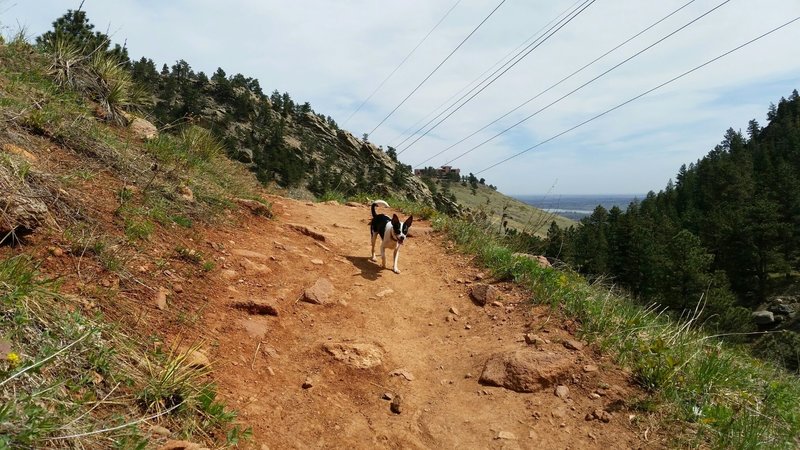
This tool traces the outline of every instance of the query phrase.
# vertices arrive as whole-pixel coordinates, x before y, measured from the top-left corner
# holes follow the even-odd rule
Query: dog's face
[[[405,238],[407,237],[408,231],[413,221],[413,216],[410,216],[406,221],[401,223],[397,215],[393,213],[392,222],[391,220],[392,228],[392,232],[395,238],[400,244],[404,243]]]

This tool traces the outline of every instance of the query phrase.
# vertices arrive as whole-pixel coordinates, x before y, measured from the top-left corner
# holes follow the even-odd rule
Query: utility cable
[[[693,24],[731,1],[732,0],[726,0],[663,37],[598,75],[576,88],[510,126],[466,151],[452,160],[448,161],[445,165],[468,154],[523,123],[578,91],[599,79],[648,50]]]
[[[418,137],[398,153],[398,155],[407,150],[417,142],[424,137],[459,110],[501,77],[512,68],[526,57],[534,50],[540,46],[556,33],[579,15],[586,9],[593,4],[596,0],[587,0],[582,8],[575,13],[546,36],[538,43],[529,49],[512,64],[507,67],[490,81],[473,94],[426,131]],[[457,101],[461,101],[468,93]]]
[[[627,39],[585,65],[560,80],[496,119],[455,143],[415,165],[414,167],[420,167],[426,163],[469,139],[523,107],[547,92],[563,83],[631,41],[674,15],[696,1],[697,0],[691,0]]]
[[[462,0],[457,0],[455,3],[423,38],[403,59],[394,69],[372,92],[347,118],[342,125],[346,125],[353,116],[361,110],[361,109],[384,85],[404,64],[450,14]]]
[[[502,64],[509,64],[506,60],[535,39],[544,34],[544,30],[563,16],[584,0],[578,0],[560,13],[554,18],[534,33],[519,45],[504,56],[470,82],[462,87],[462,88],[440,104],[425,116],[410,126],[390,141],[393,147],[398,147],[402,145],[413,136],[413,134],[407,137],[398,143],[397,142],[421,123],[429,118],[452,100],[474,85],[478,80],[484,80],[477,84],[480,85],[485,81],[484,77],[491,71]],[[447,110],[455,106],[456,102],[446,108],[439,115],[443,114]]]
[[[373,128],[368,135],[371,135],[390,117],[432,76],[436,73],[455,52],[499,9],[505,2],[507,0],[501,0],[498,4],[474,29],[459,43],[457,47],[450,52],[450,54],[441,61],[432,72],[427,75],[396,107]]]
[[[539,143],[502,160],[487,167],[475,173],[476,175],[487,171],[553,140],[582,126],[597,119],[634,101],[702,68],[757,41],[799,20],[800,20],[800,15],[789,21],[718,56],[675,77],[628,100],[613,107],[551,137]]]

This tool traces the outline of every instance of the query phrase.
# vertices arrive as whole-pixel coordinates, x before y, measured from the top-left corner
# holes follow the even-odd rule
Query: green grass
[[[143,448],[149,441],[145,432],[152,423],[160,423],[179,435],[207,442],[210,435],[227,435],[230,446],[248,433],[232,423],[236,416],[216,400],[215,387],[206,381],[206,373],[186,364],[188,351],[167,353],[141,351],[144,346],[118,328],[73,311],[80,310],[73,297],[59,296],[57,282],[41,278],[32,259],[19,256],[0,261],[0,341],[4,349],[0,355],[0,448],[107,448],[115,443],[123,448]],[[153,417],[145,423],[142,418]]]
[[[504,246],[494,232],[494,226],[481,225],[438,215],[434,219],[435,228],[444,232],[457,243],[462,251],[475,255],[498,279],[515,281],[530,290],[533,301],[547,305],[579,323],[581,336],[631,370],[635,379],[649,394],[648,400],[639,403],[641,409],[654,412],[668,434],[680,429],[671,444],[678,446],[748,449],[764,448],[791,449],[800,446],[800,380],[785,371],[751,356],[744,349],[725,344],[718,339],[707,335],[693,319],[680,321],[669,317],[657,307],[643,308],[632,300],[601,284],[590,284],[581,276],[567,269],[542,268],[532,261],[514,256],[512,250]]]

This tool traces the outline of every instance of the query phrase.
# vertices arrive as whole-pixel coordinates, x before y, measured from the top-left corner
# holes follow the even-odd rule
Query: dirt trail
[[[240,411],[240,420],[253,427],[252,448],[640,448],[646,446],[629,422],[629,412],[619,407],[636,394],[623,372],[588,350],[570,351],[561,344],[571,326],[549,317],[546,309],[528,307],[523,293],[510,285],[500,284],[502,306],[476,306],[469,298],[469,287],[480,271],[465,257],[447,249],[443,238],[430,232],[430,224],[415,220],[410,241],[401,249],[399,276],[369,260],[368,207],[305,203],[276,197],[275,202],[276,221],[252,220],[239,236],[221,234],[210,237],[225,245],[223,269],[214,282],[218,287],[202,319],[222,397]],[[528,348],[522,335],[529,330],[548,340],[541,350],[573,358],[567,400],[555,396],[553,386],[534,393],[518,393],[503,388],[483,386],[477,381],[488,358],[499,351]],[[333,304],[319,305],[297,301],[303,290],[322,276],[334,285]],[[333,357],[339,343],[361,344],[361,354],[347,353],[356,363],[380,365],[362,369]],[[235,305],[250,300],[271,301],[279,316],[259,315]],[[601,407],[613,412],[610,423],[585,419],[586,415]],[[324,233],[324,242],[289,226],[294,222]],[[401,395],[400,414],[392,413],[384,394]],[[583,365],[597,365],[599,370],[586,372]],[[401,375],[389,374],[399,368]]]

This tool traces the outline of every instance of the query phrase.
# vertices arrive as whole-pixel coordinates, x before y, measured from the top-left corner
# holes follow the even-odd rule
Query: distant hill
[[[503,214],[507,214],[504,220],[508,221],[507,227],[522,231],[526,231],[537,236],[545,237],[549,226],[554,221],[562,228],[566,228],[577,223],[567,218],[547,212],[495,190],[488,186],[479,184],[474,196],[468,183],[465,187],[460,183],[450,182],[449,189],[460,205],[474,211],[484,211],[499,227]],[[436,185],[442,186],[441,182]]]

